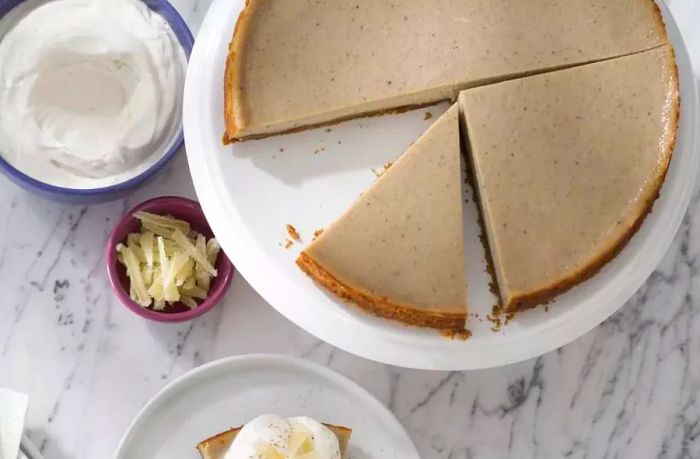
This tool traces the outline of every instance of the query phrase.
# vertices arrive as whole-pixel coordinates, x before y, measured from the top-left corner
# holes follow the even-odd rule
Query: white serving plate
[[[295,358],[270,355],[249,355],[220,360],[203,366],[188,373],[168,385],[147,404],[132,423],[119,445],[115,459],[196,459],[200,457],[195,448],[200,441],[248,421],[262,414],[278,414],[284,416],[306,415],[327,423],[353,428],[349,449],[350,459],[421,459],[404,429],[388,409],[357,384],[327,368]]]
[[[405,327],[372,317],[347,306],[313,284],[296,266],[294,261],[303,244],[284,250],[285,224],[293,224],[308,243],[316,229],[330,225],[376,177],[371,170],[397,158],[449,106],[445,104],[397,115],[356,120],[325,128],[229,146],[221,145],[224,122],[222,81],[228,45],[236,19],[244,4],[243,0],[215,0],[206,16],[192,54],[185,90],[184,123],[188,159],[198,197],[216,236],[242,275],[272,306],[302,328],[337,347],[369,359],[406,367],[448,370],[486,368],[526,360],[565,345],[592,329],[620,308],[646,280],[669,247],[688,206],[698,168],[697,126],[698,120],[696,90],[687,49],[665,4],[659,3],[676,51],[680,77],[682,105],[677,145],[661,195],[644,224],[625,249],[595,277],[563,295],[550,305],[548,312],[541,308],[522,314],[496,334],[484,318],[496,301],[486,288],[489,280],[484,273],[483,251],[477,237],[474,207],[466,207],[469,297],[472,309],[482,320],[472,317],[468,326],[474,335],[467,341],[449,340],[432,331]],[[435,115],[431,121],[422,120],[427,109]]]

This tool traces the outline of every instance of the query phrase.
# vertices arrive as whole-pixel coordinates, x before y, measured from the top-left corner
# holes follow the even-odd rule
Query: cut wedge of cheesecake
[[[413,325],[444,329],[464,328],[467,310],[464,260],[462,206],[462,182],[458,108],[455,104],[441,117],[354,204],[351,208],[304,250],[296,261],[299,267],[320,284],[341,298],[375,315]]]
[[[238,427],[221,433],[205,440],[198,444],[197,448],[202,459],[223,459],[227,451],[242,428]],[[335,434],[338,439],[342,459],[348,459],[348,444],[353,430],[347,428],[325,424],[323,424]]]
[[[459,90],[496,81],[638,52],[667,43],[662,17],[653,0],[405,0],[400,2],[385,0],[338,1],[334,0],[249,0],[239,18],[229,50],[225,74],[225,95],[226,141],[263,137],[360,116],[408,108],[456,98]]]
[[[679,108],[677,72],[672,48],[664,47],[613,60],[468,90],[461,93],[460,100],[484,226],[502,302],[507,311],[521,310],[547,301],[593,274],[617,254],[638,229],[659,194],[674,146]]]

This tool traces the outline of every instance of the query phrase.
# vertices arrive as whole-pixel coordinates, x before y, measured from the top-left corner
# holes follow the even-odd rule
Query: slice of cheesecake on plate
[[[205,440],[198,444],[197,447],[202,459],[224,459],[226,453],[238,434],[242,430],[242,426],[221,433]],[[348,446],[352,432],[350,428],[323,424],[334,433],[338,440],[342,459],[348,459]]]
[[[461,93],[460,101],[484,226],[502,302],[507,311],[516,311],[546,302],[592,275],[619,252],[639,228],[660,193],[675,142],[679,105],[677,72],[672,48],[665,46],[626,57],[468,90]]]
[[[458,108],[455,104],[441,117],[355,202],[353,206],[303,251],[297,260],[299,267],[320,284],[339,297],[373,314],[407,324],[442,329],[456,329],[464,327],[467,312],[464,258],[462,208],[462,176]]]
[[[332,0],[249,0],[239,18],[229,50],[225,74],[225,95],[226,141],[263,137],[360,116],[429,104],[442,100],[455,99],[459,90],[491,82],[643,51],[667,43],[662,18],[653,0],[542,0],[533,1],[501,0],[404,0],[400,2],[381,0],[336,1]]]

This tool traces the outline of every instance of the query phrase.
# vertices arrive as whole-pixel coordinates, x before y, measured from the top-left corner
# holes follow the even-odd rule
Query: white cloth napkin
[[[19,455],[19,450],[23,432],[28,403],[28,397],[24,394],[7,389],[0,388],[0,459],[17,459]]]

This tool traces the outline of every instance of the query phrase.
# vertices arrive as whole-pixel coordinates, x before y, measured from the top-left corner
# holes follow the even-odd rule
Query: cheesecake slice
[[[225,97],[226,141],[235,141],[297,130],[350,118],[424,105],[447,99],[455,100],[459,90],[496,81],[638,52],[666,43],[666,34],[661,16],[653,0],[402,0],[346,0],[249,0],[239,18],[229,50],[225,74]]]
[[[196,447],[199,452],[202,459],[223,459],[227,451],[242,428],[240,427],[226,431],[200,442]],[[338,439],[342,459],[348,459],[348,444],[353,430],[347,428],[325,424],[324,425],[333,432]]]
[[[296,261],[299,267],[320,284],[339,297],[373,314],[407,324],[442,329],[464,328],[467,310],[465,279],[462,209],[462,182],[458,108],[455,104],[441,117],[354,204],[351,208],[304,250]]]
[[[592,275],[617,254],[638,229],[657,197],[664,180],[674,146],[679,108],[678,81],[673,49],[664,47],[617,59],[468,90],[461,93],[460,100],[484,227],[502,303],[507,311],[516,311],[546,302]]]

